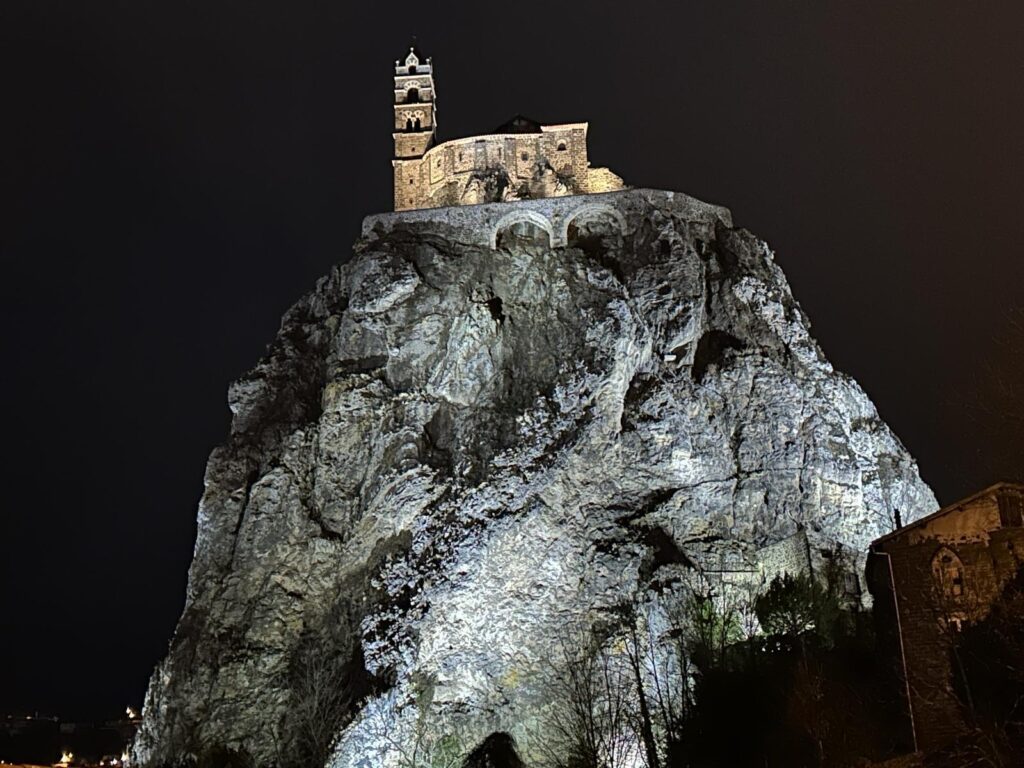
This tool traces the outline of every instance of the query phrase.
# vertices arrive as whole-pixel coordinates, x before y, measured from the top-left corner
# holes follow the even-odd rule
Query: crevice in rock
[[[657,509],[671,499],[679,489],[675,488],[663,488],[655,491],[643,498],[639,504],[629,509],[615,518],[618,525],[629,526],[634,522],[640,520]]]
[[[691,373],[694,381],[698,384],[702,382],[711,365],[721,365],[730,350],[742,350],[746,346],[743,342],[727,332],[716,330],[710,330],[700,338],[695,352]]]
[[[367,373],[385,367],[388,361],[388,356],[384,354],[382,355],[372,355],[367,357],[344,359],[338,360],[336,367],[336,375],[344,375],[356,373]]]
[[[502,299],[498,296],[493,296],[485,302],[493,320],[500,325],[504,323],[506,316],[503,311],[503,304]]]
[[[658,378],[651,374],[638,372],[633,375],[623,400],[623,407],[619,423],[620,432],[634,431],[640,420],[636,413],[637,407],[643,403],[658,382]]]
[[[659,525],[642,529],[640,541],[648,548],[641,562],[638,575],[641,582],[646,583],[652,582],[655,575],[661,568],[672,565],[678,565],[691,570],[698,566],[683,552],[669,532]]]
[[[452,453],[451,449],[455,431],[455,422],[452,412],[452,406],[443,400],[428,422],[422,428],[422,445],[420,458],[426,464],[435,469],[446,469],[452,467]]]
[[[251,495],[252,488],[255,483],[260,477],[260,471],[258,466],[249,471],[246,477],[243,495],[240,505],[239,514],[232,531],[231,546],[229,562],[229,566],[233,569],[234,565],[238,543],[238,537],[245,518]]]
[[[431,289],[438,290],[438,287],[429,280],[419,264],[418,259],[413,257],[409,262],[420,281]]]
[[[523,768],[523,763],[518,754],[514,738],[506,732],[495,732],[490,735],[471,751],[462,764],[462,768]]]
[[[707,534],[702,536],[687,538],[683,543],[692,544],[710,544],[725,540],[723,536],[718,534]]]

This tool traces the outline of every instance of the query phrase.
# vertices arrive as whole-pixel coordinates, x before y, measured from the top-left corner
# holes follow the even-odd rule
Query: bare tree
[[[539,746],[549,768],[621,768],[635,764],[639,750],[634,730],[636,689],[622,655],[611,653],[597,635],[588,632],[578,644],[565,640],[561,642],[560,653],[550,666],[548,683],[553,697],[554,707]]]
[[[663,747],[678,740],[682,734],[682,727],[692,702],[691,678],[692,674],[689,652],[682,634],[672,623],[668,615],[656,617],[654,608],[649,605],[642,610],[637,610],[629,632],[627,649],[638,687],[646,690],[645,697],[649,704],[647,709],[650,722],[644,747],[650,752],[651,736],[659,737]],[[648,756],[649,765],[661,764],[660,756],[657,764]]]
[[[727,648],[744,638],[745,626],[750,620],[749,613],[752,608],[741,601],[741,594],[738,589],[726,584],[714,585],[704,574],[698,574],[692,582],[687,585],[671,609],[671,620],[682,641],[682,648],[689,660],[702,670],[724,667]]]
[[[467,755],[459,740],[448,727],[443,716],[432,710],[429,700],[415,705],[411,703],[402,706],[393,692],[382,699],[376,700],[364,710],[364,726],[377,746],[376,765],[398,768],[459,768]],[[411,733],[409,722],[412,718]]]
[[[304,768],[319,768],[326,763],[337,735],[350,717],[356,702],[349,667],[349,659],[308,641],[301,644],[290,667],[289,684],[291,699],[279,736],[279,762],[283,765]]]
[[[625,651],[633,676],[633,684],[636,696],[636,728],[643,743],[648,768],[660,768],[660,760],[658,747],[655,735],[655,727],[646,687],[653,660],[651,657],[656,653],[655,643],[650,627],[650,621],[645,621],[643,633],[637,628],[639,614],[635,606],[630,605],[625,616]],[[661,687],[656,681],[654,685],[656,693],[660,693]]]

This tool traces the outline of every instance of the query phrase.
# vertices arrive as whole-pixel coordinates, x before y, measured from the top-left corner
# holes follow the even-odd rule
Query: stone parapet
[[[649,189],[630,189],[612,192],[485,204],[409,210],[376,214],[365,217],[362,224],[362,235],[367,238],[386,233],[397,227],[419,224],[444,225],[461,242],[495,247],[499,231],[518,222],[530,222],[548,233],[552,247],[567,246],[569,226],[576,220],[605,214],[617,220],[625,233],[632,214],[641,209],[656,207],[675,213],[682,219],[706,223],[719,222],[728,227],[732,227],[732,215],[728,208],[704,202],[679,192]]]

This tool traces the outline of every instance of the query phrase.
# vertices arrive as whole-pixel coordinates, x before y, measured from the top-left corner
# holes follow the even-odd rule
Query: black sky
[[[777,0],[773,2],[353,2],[6,0],[0,6],[0,148],[4,427],[0,529],[0,711],[39,710],[75,717],[107,717],[140,700],[148,674],[166,647],[182,604],[206,455],[227,433],[226,385],[258,359],[285,309],[349,251],[363,215],[390,207],[390,70],[412,33],[436,63],[441,138],[485,132],[518,111],[542,121],[590,121],[590,157],[638,186],[674,189],[730,206],[738,223],[770,241],[831,362],[857,378],[916,458],[942,503],[999,479],[1021,479],[1024,402],[1024,3],[950,0]]]

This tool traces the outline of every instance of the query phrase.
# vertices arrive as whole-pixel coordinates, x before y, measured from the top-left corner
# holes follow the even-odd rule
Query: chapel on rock
[[[591,168],[587,155],[587,123],[544,125],[518,115],[488,134],[435,143],[437,122],[436,91],[431,57],[423,58],[412,46],[404,60],[395,60],[394,83],[394,206],[396,211],[544,198],[615,191],[625,189],[623,180],[607,168]]]

